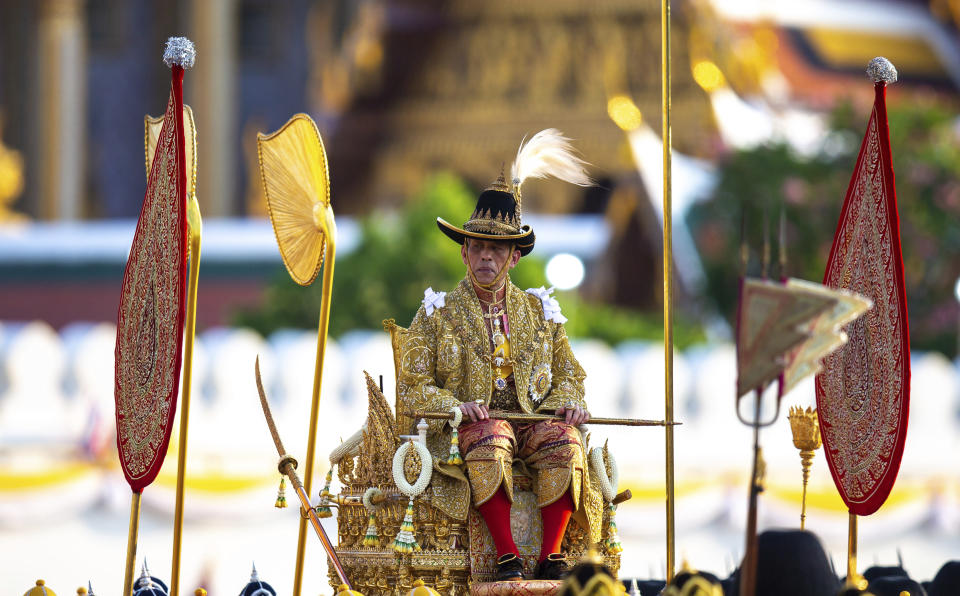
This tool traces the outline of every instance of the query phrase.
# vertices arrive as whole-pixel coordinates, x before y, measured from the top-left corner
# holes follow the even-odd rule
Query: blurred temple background
[[[408,324],[427,286],[447,289],[463,275],[458,253],[432,222],[438,215],[458,224],[467,218],[477,196],[512,160],[521,139],[549,126],[566,132],[587,161],[598,185],[586,188],[533,180],[524,187],[524,218],[537,232],[537,249],[512,275],[520,287],[554,285],[587,372],[591,402],[610,416],[662,417],[662,195],[660,1],[650,0],[11,0],[0,2],[0,538],[0,560],[18,560],[17,590],[41,576],[66,582],[120,585],[127,512],[112,438],[112,350],[120,282],[145,187],[143,117],[163,112],[170,74],[160,61],[166,37],[185,34],[197,44],[197,64],[185,77],[185,101],[195,112],[198,148],[198,197],[204,218],[198,321],[197,405],[190,464],[198,474],[189,494],[184,578],[235,591],[248,577],[250,557],[279,591],[289,582],[293,516],[272,517],[273,463],[248,376],[248,360],[259,351],[290,428],[300,432],[313,361],[311,334],[319,311],[320,287],[297,288],[283,270],[260,185],[255,133],[276,131],[294,112],[308,112],[319,125],[327,151],[340,239],[332,310],[327,419],[322,454],[363,422],[361,370],[393,376],[380,320]],[[678,432],[679,546],[697,567],[727,574],[741,554],[750,436],[734,419],[731,331],[743,218],[751,272],[759,272],[764,220],[787,214],[787,274],[819,281],[874,96],[863,70],[873,56],[884,55],[899,68],[900,81],[887,90],[915,366],[910,436],[899,483],[882,520],[863,520],[861,558],[889,562],[900,546],[917,573],[927,573],[960,549],[960,488],[955,461],[960,438],[960,118],[960,3],[956,0],[673,0],[673,183],[678,416],[688,424]],[[623,481],[638,496],[621,510],[625,577],[662,575],[662,434],[609,436],[621,442]],[[784,417],[766,433],[772,479],[760,525],[791,525],[798,514],[799,471]],[[842,569],[846,521],[822,459],[816,460],[808,522],[827,542]],[[166,578],[171,503],[169,466],[146,498],[142,544],[156,574]],[[306,577],[313,592],[327,591],[321,568]],[[814,393],[808,384],[787,399],[810,406]],[[36,556],[56,541],[57,561]]]

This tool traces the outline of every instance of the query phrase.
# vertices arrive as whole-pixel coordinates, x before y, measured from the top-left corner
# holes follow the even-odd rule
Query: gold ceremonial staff
[[[681,425],[681,422],[623,418],[592,418],[585,424],[612,425],[645,427],[664,426],[672,426]],[[520,423],[538,422],[548,420],[564,420],[564,416],[560,415],[515,413],[492,410],[488,413],[490,418]],[[454,416],[451,412],[414,411],[401,414],[416,419],[452,420]]]
[[[190,262],[187,294],[179,436],[177,478],[174,523],[172,566],[170,584],[170,594],[179,594],[179,578],[182,538],[184,488],[186,464],[189,410],[192,385],[192,359],[195,331],[200,252],[202,231],[202,220],[196,194],[196,132],[192,109],[184,104],[183,111],[185,142],[185,159],[188,176],[188,190],[187,214],[189,249],[188,257]],[[148,177],[164,117],[146,116],[144,120],[146,164]]]
[[[661,13],[662,45],[662,138],[663,160],[663,283],[665,382],[665,421],[666,539],[666,583],[670,582],[674,576],[675,562],[675,498],[673,418],[674,414],[673,393],[673,333],[672,300],[672,156],[671,101],[671,19],[670,0],[662,0]]]
[[[330,197],[328,165],[321,137],[315,123],[307,114],[295,114],[280,130],[268,135],[258,134],[258,156],[262,182],[271,220],[283,260],[289,274],[299,285],[308,286],[315,280],[324,263],[321,303],[304,481],[306,500],[303,506],[309,510],[309,496],[311,492],[323,366],[330,311],[335,256],[336,228]],[[298,544],[293,593],[300,595],[301,591],[306,541],[306,518],[301,516],[298,537]],[[311,519],[317,530],[319,522]],[[332,548],[327,552],[333,559]]]
[[[195,194],[191,194],[187,212],[190,248],[189,256],[190,262],[186,319],[184,361],[183,367],[178,454],[177,480],[174,525],[172,565],[170,587],[170,594],[179,594],[179,577],[181,553],[185,478],[186,468],[187,444],[192,373],[192,358],[195,333],[196,314],[202,223],[198,202]]]

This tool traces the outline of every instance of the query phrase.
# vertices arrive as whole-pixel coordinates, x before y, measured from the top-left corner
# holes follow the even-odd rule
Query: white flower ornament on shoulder
[[[432,315],[434,310],[445,307],[445,300],[446,292],[436,292],[432,290],[432,287],[428,287],[425,291],[422,303],[428,316]]]
[[[553,287],[546,289],[542,286],[539,288],[528,288],[526,292],[540,298],[543,308],[545,320],[554,321],[558,323],[565,323],[568,319],[561,314],[561,310],[558,301],[550,295],[554,289]]]

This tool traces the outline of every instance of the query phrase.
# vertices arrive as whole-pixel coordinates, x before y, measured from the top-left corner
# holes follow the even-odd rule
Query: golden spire
[[[507,185],[505,177],[505,169],[504,171],[505,164],[502,162],[499,176],[495,182],[489,186],[486,190],[495,190],[508,193],[512,191],[508,185]]]

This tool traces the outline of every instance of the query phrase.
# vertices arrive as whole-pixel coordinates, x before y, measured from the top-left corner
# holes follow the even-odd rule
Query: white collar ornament
[[[541,299],[543,308],[544,316],[547,321],[554,321],[558,323],[565,323],[568,319],[561,314],[561,310],[558,301],[550,295],[555,288],[546,289],[542,286],[539,288],[530,288],[525,291]]]
[[[445,300],[446,292],[434,292],[430,286],[425,291],[422,303],[428,316],[432,315],[434,310],[445,307]]]

